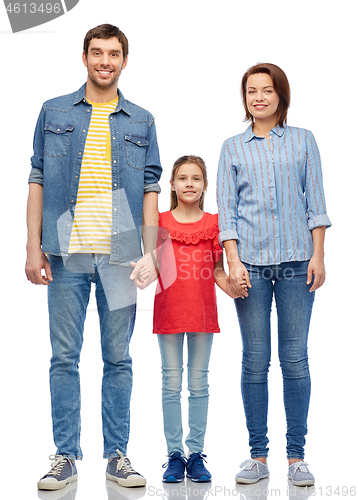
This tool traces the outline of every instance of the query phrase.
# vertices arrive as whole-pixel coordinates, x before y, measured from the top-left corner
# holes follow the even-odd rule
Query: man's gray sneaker
[[[63,457],[62,455],[49,456],[49,458],[54,461],[51,464],[51,470],[44,476],[39,480],[38,485],[38,489],[43,490],[58,490],[64,488],[68,484],[72,482],[77,480],[77,471],[75,461],[67,457]]]
[[[267,464],[262,464],[264,463],[254,459],[250,459],[243,462],[240,466],[242,469],[236,476],[235,480],[238,483],[248,484],[255,483],[261,479],[269,477],[269,472]]]
[[[288,477],[292,482],[296,486],[311,486],[315,484],[315,479],[311,472],[309,471],[307,462],[299,461],[289,466],[288,473]]]
[[[126,457],[117,449],[119,457],[115,457],[111,459],[109,459],[106,471],[106,478],[109,480],[115,481],[121,486],[128,487],[145,486],[146,482],[145,478],[133,469],[131,465],[130,460]]]

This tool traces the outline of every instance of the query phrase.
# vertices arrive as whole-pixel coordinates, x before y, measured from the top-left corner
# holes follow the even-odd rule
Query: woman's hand
[[[313,284],[309,291],[312,292],[316,290],[321,287],[324,283],[325,279],[325,270],[324,261],[323,257],[313,255],[309,263],[307,274],[307,284],[311,284],[314,273],[314,279]]]
[[[237,297],[243,298],[248,297],[248,288],[251,288],[251,284],[248,271],[245,266],[241,263],[230,264],[229,274],[227,278],[227,288]]]

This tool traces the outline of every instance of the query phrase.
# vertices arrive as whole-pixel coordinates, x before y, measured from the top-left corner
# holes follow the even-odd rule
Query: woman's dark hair
[[[247,84],[248,77],[254,74],[265,73],[271,76],[274,88],[279,97],[279,103],[277,111],[278,124],[282,127],[287,120],[287,113],[290,103],[290,86],[286,75],[282,69],[275,65],[270,63],[260,63],[249,68],[243,76],[241,84],[241,92],[246,115],[244,121],[251,121],[251,125],[254,126],[254,118],[249,111],[246,100]]]
[[[104,39],[109,39],[115,36],[121,44],[123,53],[123,59],[127,58],[128,52],[128,41],[126,37],[123,32],[118,29],[117,27],[110,24],[102,24],[88,31],[85,37],[83,46],[83,50],[87,58],[89,45],[91,40],[95,38]]]

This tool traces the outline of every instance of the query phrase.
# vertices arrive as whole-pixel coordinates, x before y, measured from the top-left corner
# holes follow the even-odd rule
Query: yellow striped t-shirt
[[[115,111],[118,101],[118,97],[110,102],[101,104],[90,102],[93,108],[82,161],[78,192],[73,225],[69,248],[69,253],[79,252],[84,253],[94,253],[111,254],[112,197],[111,147],[109,123],[109,114]]]

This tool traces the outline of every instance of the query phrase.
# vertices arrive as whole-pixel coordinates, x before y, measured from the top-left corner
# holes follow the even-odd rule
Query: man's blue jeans
[[[50,372],[50,382],[54,439],[58,454],[75,459],[82,459],[80,443],[80,390],[79,365],[86,312],[92,283],[96,284],[96,298],[100,324],[102,356],[104,365],[102,384],[102,417],[104,444],[104,458],[118,457],[117,448],[125,454],[129,436],[130,414],[130,400],[132,388],[132,362],[129,352],[129,343],[133,332],[136,308],[136,292],[134,282],[128,279],[133,268],[109,264],[109,255],[85,254],[74,254],[64,263],[63,257],[49,256],[53,279],[48,288],[48,299],[52,353]]]
[[[270,320],[272,300],[274,295],[277,310],[278,324],[278,343],[279,357],[283,378],[284,398],[287,426],[287,458],[304,458],[304,449],[310,394],[310,377],[307,350],[307,342],[309,326],[314,297],[314,292],[310,293],[309,289],[311,285],[307,285],[307,275],[308,261],[283,263],[277,266],[256,266],[245,264],[249,272],[252,288],[248,289],[248,297],[235,299],[235,303],[240,325],[243,347],[241,387],[252,458],[266,457],[268,453],[267,423],[268,405],[268,375],[271,353],[271,337]]]
[[[177,451],[184,455],[181,404],[181,393],[182,385],[184,332],[175,334],[157,334],[158,338],[162,361],[162,400],[164,427],[164,431],[167,443],[168,456]],[[203,451],[207,421],[208,403],[208,368],[213,338],[214,333],[187,333],[188,357],[188,374],[189,408],[188,414],[190,431],[185,443],[192,453],[197,453]]]

